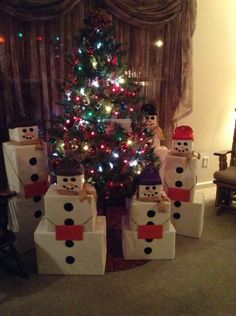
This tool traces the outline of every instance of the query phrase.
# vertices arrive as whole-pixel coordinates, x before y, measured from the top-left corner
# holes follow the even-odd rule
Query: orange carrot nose
[[[34,138],[35,136],[35,134],[31,132],[27,132],[26,131],[25,136],[28,137]]]

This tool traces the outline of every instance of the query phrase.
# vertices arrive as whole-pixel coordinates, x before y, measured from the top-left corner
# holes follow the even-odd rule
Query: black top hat
[[[141,112],[145,115],[158,115],[156,114],[156,110],[155,106],[149,103],[145,104],[141,107]]]
[[[73,176],[80,175],[84,174],[84,166],[77,161],[78,160],[65,158],[66,159],[61,160],[56,170],[55,169],[55,174],[59,176]]]
[[[17,128],[20,127],[37,126],[38,125],[37,122],[26,117],[27,116],[18,115],[18,117],[14,119],[8,124],[8,128],[11,129]]]

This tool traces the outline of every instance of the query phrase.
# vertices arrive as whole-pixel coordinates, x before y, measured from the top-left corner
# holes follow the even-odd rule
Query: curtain
[[[74,42],[74,37],[83,25],[83,18],[99,7],[105,8],[112,16],[116,40],[122,42],[126,51],[123,62],[129,65],[129,71],[143,84],[142,95],[146,102],[151,102],[155,104],[159,119],[159,125],[163,128],[166,138],[165,144],[169,145],[174,125],[179,119],[192,111],[192,36],[195,28],[196,12],[196,0],[134,0],[35,0],[2,0],[0,10],[0,142],[6,141],[8,137],[7,124],[19,113],[37,120],[43,137],[47,138],[47,131],[50,126],[52,114],[59,113],[60,107],[56,104],[60,99],[60,90],[70,67],[67,62],[67,56],[73,52]],[[158,47],[154,44],[157,40],[161,40],[163,45]],[[4,172],[3,163],[0,164],[0,171]]]

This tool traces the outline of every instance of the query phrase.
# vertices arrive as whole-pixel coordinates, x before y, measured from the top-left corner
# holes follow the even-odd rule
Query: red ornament
[[[115,55],[113,58],[113,63],[116,67],[117,65],[117,57]]]
[[[117,92],[119,91],[119,86],[118,86],[115,84],[112,89],[112,91],[116,93]]]
[[[89,56],[93,56],[94,55],[94,51],[93,51],[92,47],[91,47],[87,49],[87,52]]]
[[[41,35],[37,35],[36,38],[37,41],[42,41],[43,40],[43,36]]]

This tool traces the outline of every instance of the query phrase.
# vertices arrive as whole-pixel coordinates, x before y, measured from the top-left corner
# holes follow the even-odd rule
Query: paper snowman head
[[[11,141],[22,142],[28,142],[38,140],[39,136],[38,135],[38,126],[36,122],[34,121],[27,120],[23,119],[19,119],[15,121],[14,121],[9,124],[9,137]]]
[[[179,155],[186,155],[192,152],[192,143],[194,138],[193,133],[193,131],[191,127],[183,125],[184,126],[180,126],[175,129],[172,139],[172,153],[175,153]]]
[[[156,201],[160,200],[161,196],[162,188],[162,183],[160,175],[157,169],[152,166],[147,166],[141,173],[139,177],[139,181],[138,196],[140,200],[147,201]]]
[[[141,111],[143,114],[143,120],[145,125],[148,129],[152,130],[158,125],[157,118],[156,110],[154,106],[152,104],[148,103],[149,104],[145,104],[141,107]]]
[[[57,188],[58,190],[72,193],[76,194],[83,188],[84,180],[84,169],[82,165],[77,161],[73,159],[64,158],[66,159],[62,160],[59,166],[55,172],[57,177]]]

